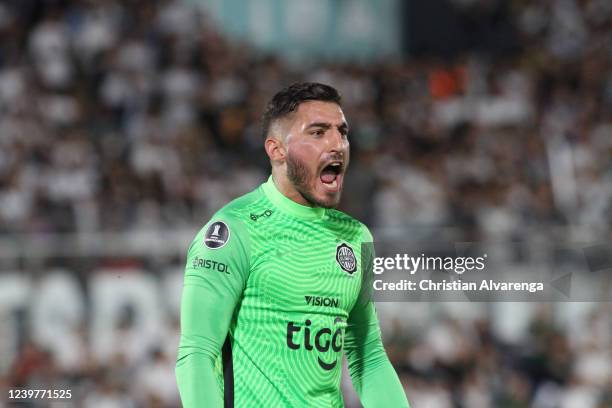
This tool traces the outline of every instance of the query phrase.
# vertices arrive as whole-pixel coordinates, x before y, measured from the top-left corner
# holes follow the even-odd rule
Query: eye
[[[338,127],[338,130],[341,135],[343,139],[347,139],[348,137],[348,132],[349,134],[348,127],[344,125]]]
[[[324,135],[325,134],[325,130],[323,129],[318,129],[310,133],[313,135],[319,137]]]

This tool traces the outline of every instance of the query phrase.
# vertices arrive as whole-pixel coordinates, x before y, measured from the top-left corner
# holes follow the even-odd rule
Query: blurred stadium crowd
[[[518,50],[510,54],[463,53],[451,59],[425,57],[364,63],[305,61],[298,66],[256,51],[247,44],[224,37],[204,12],[179,1],[94,0],[70,1],[17,0],[0,2],[0,236],[140,231],[153,234],[176,228],[198,229],[220,206],[258,185],[268,174],[258,120],[268,98],[284,85],[300,79],[331,83],[342,92],[351,129],[352,161],[341,207],[377,231],[405,231],[452,226],[463,241],[525,242],[538,235],[550,240],[565,240],[610,242],[612,234],[612,2],[606,0],[510,1]],[[487,318],[463,319],[446,317],[433,319],[416,333],[398,326],[385,329],[390,356],[400,372],[413,407],[585,407],[612,407],[612,330],[609,307],[603,304],[590,310],[585,323],[574,331],[555,325],[554,308],[538,308],[523,339],[511,344],[493,333]],[[134,363],[119,353],[107,361],[87,360],[65,372],[49,353],[27,340],[0,384],[25,387],[38,376],[69,379],[86,394],[79,407],[178,406],[173,374],[173,351],[159,348]],[[454,6],[470,12],[499,2],[455,1]]]

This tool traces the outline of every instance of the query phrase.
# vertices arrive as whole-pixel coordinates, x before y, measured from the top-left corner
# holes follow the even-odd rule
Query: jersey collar
[[[300,204],[288,198],[279,191],[274,183],[272,176],[270,175],[269,179],[262,186],[264,193],[271,202],[282,211],[303,219],[321,219],[325,214],[325,208],[321,207],[311,207]]]

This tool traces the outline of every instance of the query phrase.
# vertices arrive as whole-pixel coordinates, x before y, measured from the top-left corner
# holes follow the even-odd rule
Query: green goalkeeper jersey
[[[367,254],[362,253],[362,243],[372,242],[372,236],[363,224],[337,210],[307,207],[290,200],[278,191],[271,178],[255,190],[233,201],[218,211],[196,236],[188,250],[181,307],[181,335],[176,367],[176,373],[183,407],[342,407],[343,401],[340,388],[342,353],[346,353],[351,378],[364,407],[407,407],[408,403],[401,385],[384,351],[374,307],[364,290],[362,283]]]

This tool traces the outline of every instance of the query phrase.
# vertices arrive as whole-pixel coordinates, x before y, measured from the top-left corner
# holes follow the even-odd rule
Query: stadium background
[[[179,407],[174,375],[182,262],[191,237],[216,209],[265,180],[268,170],[258,126],[264,104],[276,89],[299,79],[330,83],[342,91],[351,128],[352,160],[342,208],[371,227],[376,237],[413,237],[423,230],[445,231],[452,239],[509,245],[520,242],[532,249],[514,261],[521,265],[554,253],[558,241],[610,243],[612,212],[612,3],[607,0],[546,0],[344,1],[240,1],[10,0],[0,2],[0,387],[72,388],[72,407]],[[610,303],[379,303],[378,307],[387,350],[415,408],[475,407],[612,407],[612,329]],[[358,406],[346,380],[347,407]],[[599,269],[610,269],[609,255],[599,259]]]

